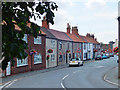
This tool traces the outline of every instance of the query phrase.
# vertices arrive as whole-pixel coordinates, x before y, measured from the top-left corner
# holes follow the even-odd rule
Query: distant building
[[[113,45],[113,49],[116,47],[118,47],[118,39],[116,39],[114,44]]]

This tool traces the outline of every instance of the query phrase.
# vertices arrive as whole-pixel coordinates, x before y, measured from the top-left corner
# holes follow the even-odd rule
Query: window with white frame
[[[62,55],[59,55],[59,62],[62,62]]]
[[[55,54],[52,54],[51,57],[51,61],[55,61]]]
[[[34,38],[34,44],[41,44],[42,42],[41,43],[42,39],[41,41],[41,36],[37,36],[37,38]]]
[[[63,49],[62,48],[62,44],[63,43],[59,42],[59,50]]]
[[[81,46],[82,46],[80,42],[80,48],[81,50]]]
[[[55,40],[51,40],[51,46],[54,47],[55,45]]]
[[[42,63],[42,55],[40,54],[34,54],[34,64],[38,63]]]
[[[70,46],[68,42],[68,48],[69,50],[69,46]]]
[[[86,43],[84,43],[84,49],[86,49]]]
[[[22,66],[28,65],[28,57],[24,58],[26,59],[18,59],[17,57],[17,67]]]
[[[22,40],[24,40],[27,44],[27,34],[24,34],[24,36]]]

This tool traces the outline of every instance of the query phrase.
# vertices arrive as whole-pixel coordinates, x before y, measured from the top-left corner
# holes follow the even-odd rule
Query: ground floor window
[[[38,63],[42,63],[42,55],[40,54],[35,54],[34,57],[34,64]]]
[[[20,66],[28,65],[28,57],[24,58],[26,59],[22,59],[22,60],[17,58],[17,64],[18,68]]]
[[[62,62],[62,55],[59,55],[59,62]]]
[[[52,54],[51,57],[51,61],[55,61],[55,54]]]
[[[86,53],[84,53],[84,58],[86,58]]]

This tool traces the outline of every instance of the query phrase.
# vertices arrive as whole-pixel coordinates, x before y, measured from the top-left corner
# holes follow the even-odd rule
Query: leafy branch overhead
[[[6,69],[7,65],[7,64],[10,60],[11,61],[13,66],[14,64],[14,57],[17,57],[18,59],[22,59],[26,58],[27,54],[24,50],[29,48],[28,47],[27,43],[23,40],[24,34],[31,34],[36,38],[38,36],[40,28],[37,24],[30,22],[30,19],[33,18],[35,19],[33,20],[39,19],[37,18],[41,19],[41,16],[45,15],[47,23],[55,24],[53,20],[55,16],[53,11],[56,10],[57,10],[58,7],[55,2],[38,2],[40,3],[32,2],[2,2],[2,53],[3,51],[2,57],[4,57],[4,61],[3,59],[1,68],[4,70]],[[15,26],[17,25],[20,29],[21,30],[15,30]],[[31,25],[30,27],[26,24],[31,23]]]

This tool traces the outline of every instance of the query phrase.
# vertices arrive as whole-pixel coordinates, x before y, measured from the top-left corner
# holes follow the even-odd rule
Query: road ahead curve
[[[116,57],[112,57],[109,59],[102,60],[100,61],[96,61],[84,64],[84,66],[78,67],[70,67],[62,69],[51,71],[27,77],[24,78],[16,81],[13,83],[7,86],[6,88],[118,88],[117,86],[110,84],[104,81],[103,78],[104,74],[114,67],[118,66],[117,65],[116,61]]]

